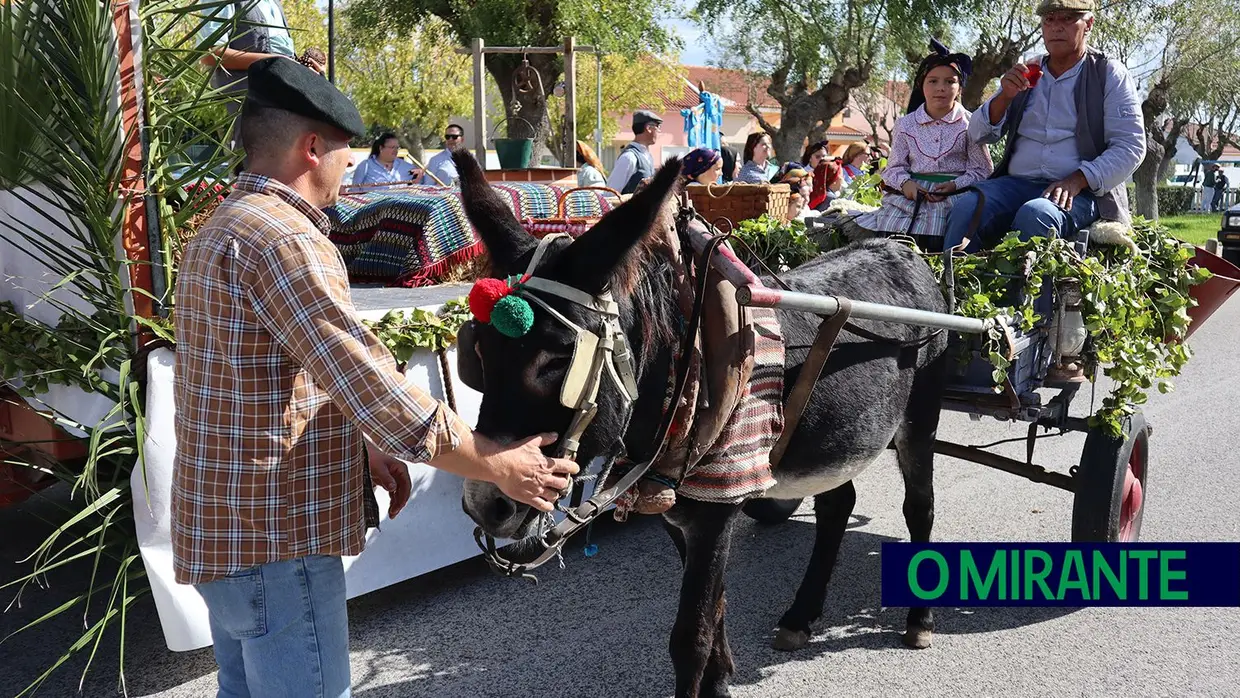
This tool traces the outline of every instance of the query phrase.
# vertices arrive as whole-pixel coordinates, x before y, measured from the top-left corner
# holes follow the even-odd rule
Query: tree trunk
[[[1149,220],[1157,220],[1159,216],[1157,194],[1157,184],[1158,180],[1157,163],[1163,149],[1160,144],[1150,143],[1147,150],[1147,155],[1133,175],[1135,213]]]
[[[962,106],[970,111],[976,110],[987,98],[985,91],[991,81],[1004,75],[1020,58],[1023,48],[1007,39],[1000,41],[998,50],[982,50],[972,57],[973,63],[973,73],[965,84],[961,97]]]
[[[776,129],[759,116],[759,124],[771,136],[777,160],[781,162],[799,160],[808,139],[820,132],[824,134],[835,115],[842,111],[847,104],[851,90],[865,83],[866,76],[859,70],[854,68],[832,77],[832,81],[814,91],[783,99],[780,128]],[[751,114],[756,114],[756,110],[751,110]]]
[[[562,71],[562,61],[556,56],[544,54],[529,55],[530,66],[538,72],[541,83],[541,90],[537,79],[533,83],[533,89],[523,92],[514,91],[513,76],[522,61],[520,55],[502,54],[488,57],[487,69],[495,80],[502,96],[505,116],[505,133],[508,138],[533,138],[533,145],[530,166],[537,167],[544,156],[550,154],[547,144],[551,126],[547,111],[547,96],[560,78]],[[492,124],[488,136],[497,124]]]
[[[1163,154],[1161,158],[1157,172],[1158,181],[1165,181],[1169,175],[1178,149],[1178,142],[1184,128],[1188,124],[1188,120],[1177,117],[1172,119],[1172,127],[1166,137]]]
[[[1168,106],[1168,96],[1169,86],[1164,79],[1154,84],[1142,105],[1143,118],[1146,135],[1146,154],[1134,174],[1134,196],[1135,212],[1149,220],[1158,220],[1157,185],[1167,147],[1167,135],[1163,131],[1161,118]]]
[[[808,134],[808,143],[815,143],[829,140],[827,134],[828,124],[820,120],[813,127]],[[803,150],[797,153],[797,160],[803,154]]]

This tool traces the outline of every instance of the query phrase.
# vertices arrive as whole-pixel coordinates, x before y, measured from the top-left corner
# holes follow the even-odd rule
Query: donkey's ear
[[[677,182],[681,169],[681,158],[673,158],[664,164],[655,174],[648,186],[608,213],[595,225],[575,240],[557,261],[557,275],[570,285],[593,295],[601,292],[637,245],[652,228]]]
[[[516,273],[516,261],[537,245],[537,240],[522,227],[510,208],[491,187],[477,161],[470,152],[462,148],[454,152],[452,156],[459,175],[462,199],[466,215],[482,239],[495,269],[505,275]]]

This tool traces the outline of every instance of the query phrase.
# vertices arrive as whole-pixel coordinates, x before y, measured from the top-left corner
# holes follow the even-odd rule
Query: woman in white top
[[[352,185],[392,184],[412,180],[412,165],[398,156],[400,145],[394,133],[384,133],[374,141],[370,156],[356,167],[353,174]],[[367,187],[367,189],[375,189],[383,187]]]
[[[582,187],[606,187],[606,176],[601,163],[591,147],[585,142],[578,140],[576,150],[576,161],[579,166],[577,174],[577,186]]]

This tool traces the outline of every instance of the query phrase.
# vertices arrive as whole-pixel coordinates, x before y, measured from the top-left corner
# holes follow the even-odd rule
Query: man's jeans
[[[978,229],[965,251],[971,253],[979,251],[984,242],[988,245],[997,244],[1010,230],[1017,230],[1022,241],[1038,236],[1049,237],[1047,229],[1052,229],[1059,237],[1074,238],[1077,232],[1091,225],[1098,217],[1096,202],[1091,192],[1083,191],[1073,199],[1072,210],[1066,212],[1047,199],[1040,197],[1051,181],[1023,179],[1011,175],[977,182],[973,187],[984,194],[985,202]],[[959,245],[966,236],[978,201],[978,191],[968,191],[954,197],[945,232],[944,249]]]
[[[196,587],[208,606],[215,656],[219,669],[219,698],[337,698],[350,696],[350,672],[346,597],[343,565],[340,557],[314,556],[262,565]]]

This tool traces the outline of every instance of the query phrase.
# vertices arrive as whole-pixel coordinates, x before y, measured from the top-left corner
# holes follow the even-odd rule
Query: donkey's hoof
[[[773,648],[780,651],[796,651],[804,648],[808,645],[809,639],[809,632],[786,629],[781,627],[772,643]]]
[[[931,630],[923,628],[908,628],[902,638],[903,644],[912,649],[925,649],[930,647],[933,634]]]

